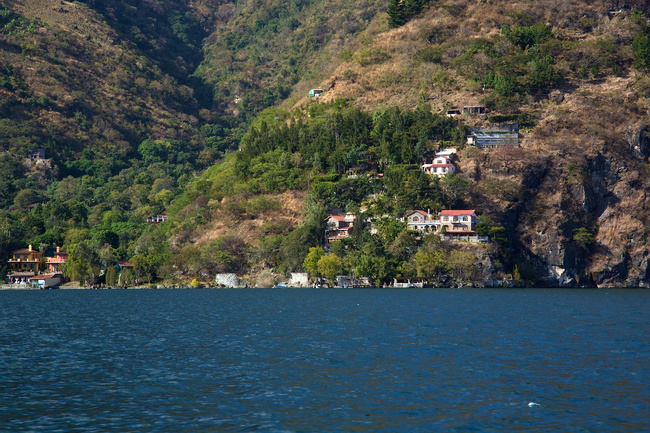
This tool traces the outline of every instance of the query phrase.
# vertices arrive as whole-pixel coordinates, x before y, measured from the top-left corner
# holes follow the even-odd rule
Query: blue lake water
[[[650,432],[650,290],[548,290],[429,289],[277,290],[0,291],[0,432],[454,432]]]

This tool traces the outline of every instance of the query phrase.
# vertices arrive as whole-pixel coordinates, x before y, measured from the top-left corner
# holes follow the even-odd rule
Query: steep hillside
[[[352,2],[325,0],[293,0],[289,1],[269,0],[247,0],[238,2],[223,2],[216,10],[214,30],[206,40],[205,59],[196,73],[214,86],[215,101],[222,110],[240,118],[250,118],[263,108],[279,103],[294,94],[305,94],[327,73],[331,71],[341,62],[341,58],[348,46],[362,34],[376,33],[378,27],[385,27],[383,16],[377,17],[386,7],[384,0],[367,0]]]
[[[89,147],[106,155],[112,152],[123,155],[133,151],[146,138],[190,139],[196,135],[195,126],[200,106],[194,95],[194,90],[163,71],[160,66],[167,60],[144,55],[132,42],[106,23],[96,12],[80,3],[63,3],[52,6],[51,2],[31,0],[11,2],[11,10],[3,6],[2,15],[3,73],[5,77],[1,111],[3,115],[2,141],[4,150],[23,155],[27,149],[44,148],[49,157],[59,158],[60,163],[73,158],[73,154]]]
[[[371,44],[361,46],[332,75],[321,82],[329,88],[322,99],[350,98],[366,109],[376,109],[387,105],[412,106],[427,101],[435,112],[466,105],[485,104],[494,118],[504,114],[523,123],[521,152],[473,152],[461,161],[462,175],[474,182],[473,202],[507,227],[515,248],[534,265],[539,279],[562,284],[648,284],[647,226],[649,215],[647,205],[647,115],[648,111],[646,59],[636,45],[648,28],[644,17],[629,10],[618,11],[616,2],[446,2],[434,2],[429,9],[403,26],[378,35]],[[522,42],[510,36],[517,29],[533,29],[537,23],[547,23],[548,34],[539,41]],[[535,77],[543,66],[543,58],[558,76]],[[486,126],[488,122],[470,117],[470,126]],[[509,85],[495,84],[494,75],[511,80]]]

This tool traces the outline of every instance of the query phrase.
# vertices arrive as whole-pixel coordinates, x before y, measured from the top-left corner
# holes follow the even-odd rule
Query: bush
[[[642,34],[636,36],[633,41],[632,46],[634,57],[634,63],[635,67],[644,69],[650,67],[650,37],[646,34]]]
[[[523,49],[525,49],[537,45],[552,36],[551,28],[542,23],[529,26],[516,26],[512,28],[507,24],[502,27],[501,31],[511,43]]]
[[[581,249],[587,250],[593,243],[595,239],[593,235],[585,228],[581,227],[573,230],[573,240]]]
[[[380,49],[376,49],[372,50],[362,50],[354,56],[356,61],[362,66],[367,66],[382,63],[390,58],[388,53]]]

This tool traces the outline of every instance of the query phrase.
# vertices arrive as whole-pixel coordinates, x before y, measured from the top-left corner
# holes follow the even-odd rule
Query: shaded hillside
[[[383,16],[376,18],[386,7],[384,0],[366,0],[354,2],[323,0],[262,1],[249,0],[240,2],[224,2],[216,8],[214,30],[205,43],[205,58],[197,74],[213,85],[215,92],[215,101],[221,109],[236,116],[249,118],[261,109],[285,100],[294,92],[304,94],[322,78],[324,72],[332,71],[340,61],[348,45],[359,38],[367,38],[369,27],[385,27]]]
[[[105,157],[110,155],[118,163],[127,161],[145,138],[180,140],[191,146],[200,140],[196,128],[200,106],[194,96],[194,90],[162,71],[157,64],[157,59],[145,56],[127,40],[121,39],[119,34],[102,22],[101,17],[79,3],[60,4],[53,9],[50,2],[13,2],[14,9],[3,8],[1,37],[4,50],[2,71],[4,78],[1,112],[3,117],[0,135],[3,149],[17,156],[25,156],[28,151],[38,148],[45,148],[47,158],[54,158],[61,172],[84,173],[84,169],[74,165],[77,153],[89,149]],[[104,159],[103,166],[112,164]]]

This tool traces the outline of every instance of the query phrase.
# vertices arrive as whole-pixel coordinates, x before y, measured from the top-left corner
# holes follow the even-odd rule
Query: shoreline
[[[601,290],[627,289],[646,290],[650,288],[646,287],[617,286],[571,287],[560,287],[556,286],[536,287],[531,286],[517,287],[489,287],[485,286],[439,287],[388,287],[327,287],[323,288],[303,287],[285,287],[281,288],[269,287],[219,287],[215,286],[205,287],[177,286],[143,286],[121,287],[87,287],[67,285],[44,289],[19,285],[14,285],[0,284],[0,291],[38,291],[61,290],[84,290],[95,291],[99,290],[103,291],[110,290],[178,290],[228,290],[232,289],[243,290],[247,289],[278,290],[286,289],[295,290],[307,289],[310,290],[336,290],[359,289],[391,289],[395,290],[430,289],[517,289],[523,290],[530,289],[554,289],[577,290],[583,289],[592,290],[596,289]]]

